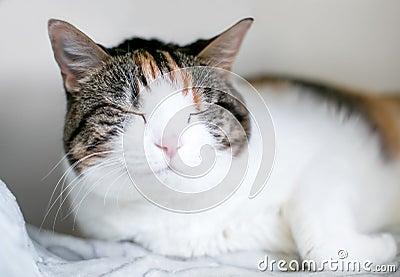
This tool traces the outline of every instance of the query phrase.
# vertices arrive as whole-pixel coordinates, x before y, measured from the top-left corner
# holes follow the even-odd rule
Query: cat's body
[[[49,26],[56,58],[62,70],[66,89],[75,100],[70,99],[65,138],[66,151],[70,153],[70,165],[81,167],[69,174],[69,188],[68,195],[79,227],[87,236],[116,240],[132,240],[158,253],[177,256],[217,255],[229,251],[257,249],[288,253],[299,253],[301,258],[319,261],[337,258],[337,251],[345,249],[353,260],[369,260],[376,263],[390,262],[395,256],[397,251],[396,243],[389,231],[398,231],[400,226],[400,201],[400,164],[397,157],[398,119],[393,119],[392,125],[385,129],[379,118],[379,109],[387,112],[394,107],[387,105],[375,105],[374,98],[348,94],[338,91],[325,91],[320,87],[310,87],[284,82],[266,82],[255,84],[267,104],[274,122],[276,139],[276,154],[274,168],[267,185],[261,193],[253,199],[247,198],[256,172],[251,163],[245,181],[231,198],[217,207],[201,213],[187,214],[176,213],[162,209],[149,202],[141,196],[121,169],[122,164],[139,166],[137,152],[138,144],[147,144],[146,138],[125,147],[120,134],[113,134],[94,145],[104,147],[86,152],[88,146],[94,144],[90,139],[103,133],[99,131],[81,135],[74,130],[83,128],[79,122],[71,123],[69,118],[83,117],[70,111],[75,107],[84,106],[76,88],[85,85],[92,77],[84,77],[68,68],[68,61],[63,61],[57,45],[57,28],[71,28],[66,23],[54,22]],[[223,137],[200,126],[190,134],[191,141],[174,150],[182,152],[185,161],[196,163],[192,148],[204,143],[220,144],[221,168],[225,157],[224,149],[236,146],[224,143]],[[168,89],[185,89],[186,78],[176,82],[166,81],[149,92],[152,96],[146,96],[140,106],[141,112],[151,111],[149,101],[156,105]],[[194,90],[181,95],[161,113],[159,121],[186,103],[213,100],[198,100]],[[247,133],[254,129],[254,121],[249,125],[242,109],[221,96],[218,101],[234,113]],[[136,134],[143,129],[144,124],[136,113],[134,119],[124,126],[124,140],[137,139]],[[215,39],[210,43],[196,44],[197,57],[215,53]],[[162,180],[175,182],[178,188],[195,184],[203,187],[204,182],[182,181],[165,173]],[[249,135],[249,151],[257,151],[260,144],[259,137]],[[148,75],[154,75],[152,62],[140,60],[143,55],[134,61],[148,66]],[[241,140],[236,138],[239,153],[233,158],[240,162],[246,150],[241,148]],[[94,120],[85,120],[85,125],[96,126],[99,115]],[[102,151],[106,151],[92,162],[86,162]],[[115,70],[105,62],[98,67]],[[239,94],[246,94],[246,88],[237,87]],[[93,117],[102,107],[95,106],[94,113],[88,115]],[[241,40],[248,26],[238,34]],[[159,156],[157,142],[153,154]],[[97,49],[96,58],[105,54]],[[225,59],[217,62],[224,67]],[[112,115],[118,122],[118,116],[109,111]],[[71,140],[72,133],[79,137]],[[95,76],[100,71],[90,71]],[[79,189],[72,185],[79,182]],[[172,160],[175,155],[168,152]],[[120,156],[123,150],[126,157]],[[235,57],[228,52],[229,58]]]
[[[105,199],[101,195],[88,195],[76,216],[78,224],[87,235],[100,238],[117,240],[131,239],[156,252],[175,256],[215,255],[228,251],[252,249],[264,249],[277,252],[294,253],[298,251],[293,236],[307,244],[300,254],[304,257],[316,259],[321,256],[327,259],[341,249],[346,249],[352,257],[368,259],[381,262],[393,259],[395,252],[395,242],[387,237],[374,245],[372,237],[369,245],[366,235],[361,243],[362,234],[373,234],[399,225],[400,221],[398,198],[400,194],[400,165],[386,161],[381,152],[381,140],[378,134],[372,132],[364,117],[357,113],[346,119],[347,107],[339,113],[336,103],[317,99],[300,87],[279,88],[265,84],[259,90],[265,98],[275,123],[277,142],[277,151],[274,169],[266,187],[256,199],[248,200],[248,192],[251,184],[245,182],[233,197],[217,208],[198,214],[184,214],[174,213],[158,208],[139,196],[132,185],[130,195],[125,189],[114,199]],[[322,253],[306,253],[317,244],[325,244],[329,247],[337,247]],[[306,229],[321,233],[320,239]],[[107,186],[116,176],[103,181]],[[130,197],[138,200],[131,203]]]

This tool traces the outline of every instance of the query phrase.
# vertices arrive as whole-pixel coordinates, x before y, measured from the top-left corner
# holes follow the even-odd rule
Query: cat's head
[[[55,58],[60,68],[68,101],[64,133],[64,145],[70,165],[79,173],[85,175],[94,182],[109,183],[123,175],[125,165],[135,170],[135,174],[146,176],[148,168],[144,165],[148,163],[152,169],[164,179],[176,184],[182,184],[182,176],[177,177],[172,169],[177,164],[183,163],[189,166],[195,166],[201,162],[200,150],[203,145],[212,145],[218,156],[239,156],[246,145],[250,130],[249,114],[240,95],[231,84],[228,73],[244,37],[253,20],[245,18],[221,34],[209,40],[200,40],[189,45],[181,46],[163,43],[155,40],[131,39],[114,48],[106,48],[94,42],[87,36],[67,22],[56,20],[49,20],[49,34]],[[211,66],[209,69],[197,66]],[[213,71],[211,67],[219,68]],[[220,167],[224,164],[222,158]]]

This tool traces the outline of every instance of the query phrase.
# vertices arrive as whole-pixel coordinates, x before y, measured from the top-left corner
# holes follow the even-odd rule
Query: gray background
[[[36,1],[0,0],[0,178],[4,180],[17,197],[27,221],[39,225],[42,219],[53,188],[61,175],[61,169],[56,169],[46,180],[40,181],[62,157],[62,131],[65,103],[59,71],[53,59],[47,35],[47,20],[52,17],[67,20],[88,34],[96,41],[110,47],[131,36],[157,37],[170,41],[185,43],[201,37],[211,37],[222,31],[243,17],[254,16],[255,22],[245,41],[233,71],[245,76],[259,75],[267,72],[293,74],[372,90],[387,91],[400,90],[400,0],[345,0],[325,1],[321,0],[281,1],[143,1]],[[56,229],[68,232],[72,229],[68,222],[57,223]],[[51,227],[54,214],[46,222],[45,227]]]

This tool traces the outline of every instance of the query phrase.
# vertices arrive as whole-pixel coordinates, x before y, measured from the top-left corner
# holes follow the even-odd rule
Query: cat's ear
[[[106,59],[109,56],[98,45],[87,36],[69,23],[60,20],[50,19],[48,22],[48,30],[55,58],[60,68],[64,80],[64,84],[67,91],[72,91],[77,88],[79,79],[83,78],[88,71],[101,65],[102,61]]]
[[[237,23],[221,34],[210,40],[210,43],[196,56],[199,58],[207,62],[211,66],[219,67],[228,70],[230,70],[244,38],[253,21],[253,18],[245,18]]]

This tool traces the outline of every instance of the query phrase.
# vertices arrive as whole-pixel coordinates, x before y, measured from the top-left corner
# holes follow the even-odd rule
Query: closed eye
[[[202,114],[208,111],[210,109],[208,109],[194,113],[190,113],[188,118],[187,122],[189,125],[192,116],[194,116]]]
[[[129,114],[132,114],[142,117],[142,120],[143,118],[145,125],[147,122],[147,120],[144,113],[138,113],[133,111],[127,110],[125,110],[123,111]]]
[[[114,103],[108,99],[106,98],[104,98],[110,105],[124,112],[124,113],[137,115],[138,116],[142,117],[142,120],[143,118],[145,125],[147,122],[147,120],[144,113],[139,113],[122,107],[118,106]]]

